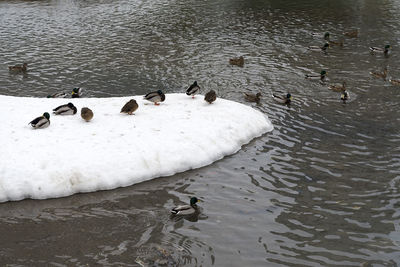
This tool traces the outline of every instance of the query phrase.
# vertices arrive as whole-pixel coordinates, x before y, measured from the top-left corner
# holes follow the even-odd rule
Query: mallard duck
[[[342,103],[346,103],[346,101],[350,98],[349,94],[346,90],[344,91],[343,91],[341,95],[341,100],[344,102]]]
[[[28,64],[26,63],[21,64],[23,65],[19,65],[9,66],[9,71],[16,72],[26,72],[27,70],[27,66]]]
[[[137,110],[139,106],[138,105],[135,99],[132,99],[128,101],[122,108],[120,112],[121,113],[125,113],[131,115]]]
[[[34,129],[42,129],[48,127],[50,124],[50,114],[46,112],[41,116],[36,118],[29,123]]]
[[[78,87],[76,89],[75,87],[72,91],[71,96],[73,98],[79,98],[82,94],[82,89]]]
[[[305,78],[311,80],[319,80],[324,81],[327,74],[328,73],[324,70],[321,70],[320,74],[306,74]]]
[[[359,31],[358,33],[358,29],[355,29],[357,30],[346,32],[344,32],[343,35],[347,37],[354,38],[358,37]]]
[[[310,46],[309,45],[308,50],[315,51],[321,51],[325,52],[329,47],[329,43],[325,43],[322,47],[316,46]]]
[[[236,65],[240,67],[243,67],[244,65],[244,58],[245,57],[241,56],[237,58],[233,58],[229,59],[229,63],[232,65]]]
[[[55,93],[47,96],[47,98],[65,98],[69,95],[67,93],[63,92],[57,92],[59,93]]]
[[[387,71],[388,73],[386,66],[383,71],[384,72],[372,72],[371,70],[370,75],[371,75],[375,78],[383,78],[381,79],[386,80],[387,75]]]
[[[189,97],[191,95],[193,99],[195,96],[195,94],[199,92],[200,88],[197,83],[197,81],[193,81],[195,82],[191,85],[189,87],[186,91],[186,93]]]
[[[329,41],[330,37],[330,33],[328,32],[327,31],[324,35],[324,39],[328,41]]]
[[[393,84],[394,85],[400,86],[400,80],[390,79],[389,78],[389,82]]]
[[[56,115],[73,115],[77,113],[77,109],[72,103],[68,103],[57,107],[58,108],[53,109],[53,113]]]
[[[195,213],[198,212],[198,208],[196,204],[196,203],[201,201],[196,198],[197,197],[192,197],[190,200],[190,205],[180,205],[176,207],[174,207],[171,211],[172,214],[179,215],[190,215]]]
[[[94,115],[92,110],[86,107],[83,107],[81,110],[81,115],[82,119],[83,119],[87,122],[88,122],[92,119]]]
[[[384,48],[376,47],[371,47],[369,48],[371,53],[381,53],[388,54],[389,50],[392,47],[389,45],[385,45],[385,47]]]
[[[259,91],[257,94],[245,93],[244,94],[245,100],[249,102],[254,102],[258,103],[260,102],[261,94]]]
[[[344,41],[342,40],[338,41],[329,41],[329,45],[336,46],[338,46],[343,47],[344,43]]]
[[[292,97],[290,93],[289,93],[282,95],[278,95],[274,93],[273,93],[272,97],[274,98],[272,99],[278,103],[283,104],[287,104],[287,105],[291,103]]]
[[[214,102],[216,99],[217,98],[216,93],[214,90],[209,90],[211,91],[207,92],[204,98],[204,100],[210,104]]]
[[[145,95],[144,98],[145,99],[147,100],[155,103],[155,105],[159,105],[158,101],[159,102],[163,102],[165,100],[165,96],[161,89],[157,91],[151,92]]]
[[[329,85],[329,88],[334,91],[338,92],[342,92],[346,90],[346,83],[347,82],[343,81],[342,85]]]

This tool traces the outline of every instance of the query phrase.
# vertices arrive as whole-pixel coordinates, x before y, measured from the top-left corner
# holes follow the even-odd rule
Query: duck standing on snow
[[[19,65],[9,66],[9,71],[16,72],[26,72],[27,70],[27,66],[28,64],[26,63],[21,64],[23,65]]]
[[[341,100],[344,102],[342,103],[346,103],[346,101],[350,98],[349,94],[346,90],[344,91],[343,91],[341,95]]]
[[[48,127],[50,124],[50,114],[46,112],[41,116],[36,118],[29,123],[34,129],[42,129]]]
[[[57,92],[59,93],[55,93],[47,96],[47,98],[65,98],[69,95],[67,93],[63,92]]]
[[[197,81],[195,81],[192,85],[191,84],[187,90],[186,89],[186,93],[189,97],[191,95],[193,99],[195,96],[195,94],[199,92],[200,88],[197,83]]]
[[[387,75],[387,71],[388,73],[386,66],[383,71],[384,72],[372,72],[371,70],[370,75],[371,75],[375,78],[383,78],[381,79],[386,80]]]
[[[165,96],[161,89],[157,91],[151,92],[145,95],[144,98],[145,99],[149,101],[154,102],[155,105],[159,105],[158,101],[159,102],[163,102],[165,100]]]
[[[122,108],[120,112],[121,113],[125,113],[131,115],[137,110],[139,106],[138,105],[135,99],[132,99],[128,101]]]
[[[94,115],[92,110],[86,107],[83,107],[81,110],[81,115],[82,119],[83,119],[87,122],[88,122],[92,119]]]
[[[63,105],[56,107],[58,108],[53,109],[53,113],[56,115],[73,115],[77,113],[77,109],[72,103],[68,103],[68,104]]]
[[[290,105],[292,98],[291,94],[289,93],[288,93],[284,95],[278,95],[274,93],[273,94],[272,96],[275,102],[282,104]]]
[[[71,96],[73,98],[79,98],[82,94],[82,89],[78,87],[76,89],[75,87],[72,91]]]
[[[388,54],[389,50],[391,47],[390,45],[386,45],[384,48],[376,47],[371,47],[369,48],[371,53],[382,53],[386,55]]]
[[[245,93],[244,94],[245,100],[249,102],[254,102],[258,103],[260,102],[261,94],[259,91],[257,94]]]
[[[306,77],[304,78],[311,80],[319,80],[324,81],[327,74],[328,73],[324,70],[321,70],[320,74],[306,74]]]
[[[192,197],[190,200],[190,205],[180,205],[176,207],[174,207],[171,211],[172,214],[177,215],[190,215],[195,213],[198,212],[198,208],[196,204],[196,203],[200,201],[196,197]]]
[[[245,57],[241,56],[237,58],[233,58],[229,59],[229,63],[232,65],[236,65],[240,67],[243,67],[244,65],[244,58]]]
[[[217,98],[216,93],[214,90],[209,90],[211,91],[207,92],[204,98],[204,100],[210,104],[214,102],[216,99]]]
[[[319,51],[326,52],[326,51],[329,47],[329,43],[325,43],[322,47],[318,46],[310,46],[309,45],[308,50],[313,51]]]

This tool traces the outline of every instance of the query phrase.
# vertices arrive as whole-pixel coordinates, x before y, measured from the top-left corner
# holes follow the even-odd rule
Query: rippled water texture
[[[42,201],[32,200],[0,204],[0,263],[21,266],[81,266],[85,265],[144,266],[357,266],[397,266],[400,262],[400,111],[400,89],[381,79],[373,79],[368,73],[388,68],[390,78],[399,79],[400,5],[398,1],[294,1],[238,1],[230,0],[164,1],[90,1],[0,1],[0,94],[20,96],[42,96],[79,86],[83,88],[85,97],[96,97],[134,95],[161,88],[168,92],[182,92],[196,79],[203,89],[215,89],[221,97],[252,105],[269,116],[275,126],[275,130],[243,147],[241,151],[210,166],[120,189]],[[305,74],[322,70],[328,70],[329,83],[346,82],[351,99],[344,105],[340,100],[340,94],[330,91],[326,85],[304,79]],[[170,218],[168,210],[175,205],[187,202],[194,195],[202,199],[200,216],[182,219]],[[359,29],[359,38],[344,38],[344,47],[332,46],[326,54],[306,50],[309,45],[324,45],[324,39],[311,34],[329,32],[332,40],[341,40],[343,31]],[[268,96],[277,91],[290,91],[295,98],[290,108],[276,104]],[[392,44],[391,56],[371,55],[367,47]],[[242,92],[259,92],[263,94],[260,105],[245,103]],[[25,75],[9,73],[7,66],[27,62],[29,71]],[[244,55],[244,68],[228,65],[229,58]]]

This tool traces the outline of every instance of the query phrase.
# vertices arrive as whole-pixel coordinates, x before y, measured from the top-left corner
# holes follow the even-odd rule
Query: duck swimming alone
[[[121,113],[125,113],[131,115],[137,110],[139,106],[138,105],[135,99],[132,99],[128,101],[122,108],[120,112]]]
[[[47,98],[65,98],[69,95],[67,93],[63,92],[57,92],[59,93],[55,93],[47,96]]]
[[[73,115],[77,113],[77,109],[72,103],[68,103],[68,104],[63,105],[56,107],[58,108],[53,109],[53,113],[56,115]]]
[[[346,90],[346,83],[347,82],[343,81],[342,85],[329,85],[329,89],[330,89],[337,92],[342,92]]]
[[[190,205],[182,205],[175,207],[171,210],[171,213],[175,215],[190,215],[195,213],[198,212],[198,208],[196,204],[196,203],[200,201],[195,197],[192,197],[190,200]]]
[[[260,102],[261,94],[259,91],[257,94],[245,93],[244,94],[245,100],[249,102],[254,102],[258,103]]]
[[[292,97],[290,93],[288,93],[284,95],[278,95],[274,93],[273,94],[272,96],[274,101],[278,103],[283,104],[289,105],[291,103]]]
[[[385,45],[385,47],[384,48],[376,47],[371,47],[369,48],[371,53],[382,53],[386,55],[388,54],[389,50],[392,47],[389,45]]]
[[[326,52],[326,51],[329,47],[329,43],[325,43],[322,47],[316,46],[310,46],[309,45],[308,50],[313,51],[319,52],[318,51]]]
[[[157,102],[163,102],[165,100],[165,96],[161,89],[157,91],[151,92],[145,95],[144,98],[145,99],[149,101],[154,102],[155,105],[161,105]]]
[[[210,104],[212,104],[216,99],[217,98],[216,93],[214,90],[209,90],[211,91],[207,92],[204,98],[204,100]]]
[[[311,80],[319,80],[324,81],[327,74],[328,73],[324,70],[321,70],[320,74],[306,74],[305,78]]]
[[[41,116],[36,118],[29,123],[34,129],[42,129],[48,127],[50,124],[50,114],[46,112]]]
[[[197,81],[195,81],[192,85],[191,84],[187,90],[186,89],[186,93],[189,97],[191,95],[193,99],[195,96],[195,94],[199,92],[200,88],[197,83]]]
[[[343,35],[347,37],[353,38],[357,38],[358,36],[358,29],[355,30],[347,32],[344,32]]]
[[[346,103],[346,101],[350,98],[349,94],[346,90],[344,91],[343,91],[341,95],[341,100],[344,102],[342,103]]]
[[[375,78],[383,78],[381,79],[386,80],[387,75],[387,71],[388,73],[386,66],[383,71],[384,72],[372,72],[371,70],[370,75],[371,75]]]
[[[9,71],[16,72],[26,72],[27,70],[27,66],[28,64],[26,63],[21,64],[23,65],[19,65],[9,66]]]
[[[76,89],[75,87],[72,91],[71,96],[73,98],[79,98],[82,94],[82,89],[78,87]]]
[[[81,110],[81,115],[82,119],[83,119],[87,122],[88,122],[92,119],[94,115],[92,110],[86,107],[83,107]]]
[[[233,58],[229,59],[229,63],[232,65],[236,65],[240,67],[243,67],[244,65],[244,58],[245,57],[241,56],[237,58]]]

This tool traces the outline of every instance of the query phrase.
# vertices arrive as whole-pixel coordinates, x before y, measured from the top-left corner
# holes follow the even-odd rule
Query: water
[[[253,141],[236,154],[218,161],[210,166],[116,190],[75,195],[70,197],[40,201],[32,200],[0,204],[0,264],[18,266],[96,266],[333,266],[397,266],[400,262],[400,132],[399,89],[386,81],[371,78],[368,71],[380,71],[387,65],[391,78],[400,79],[398,46],[400,38],[399,1],[242,1],[236,0],[202,1],[4,1],[0,2],[0,94],[41,97],[59,91],[68,91],[77,86],[83,87],[86,98],[143,94],[154,89],[163,89],[167,92],[182,92],[196,79],[203,88],[213,89],[225,98],[244,103],[242,92],[263,92],[261,104],[252,106],[268,115],[276,130]],[[358,28],[361,36],[355,39],[345,38],[344,48],[332,47],[327,54],[306,51],[308,45],[323,45],[323,39],[311,35],[330,31],[332,40],[340,40],[342,32]],[[304,74],[328,70],[329,82],[340,83],[345,79],[351,97],[347,104],[341,103],[339,94],[328,90],[327,86],[304,79]],[[182,219],[171,218],[168,211],[172,206],[188,201],[191,195],[203,199],[200,217]],[[268,97],[272,92],[289,90],[294,97],[294,102],[290,109],[276,104]],[[369,54],[368,46],[383,46],[388,43],[394,47],[390,57]],[[7,66],[27,61],[29,71],[26,75],[9,74]],[[245,63],[243,68],[228,65],[229,58],[244,55]]]

